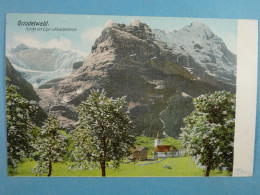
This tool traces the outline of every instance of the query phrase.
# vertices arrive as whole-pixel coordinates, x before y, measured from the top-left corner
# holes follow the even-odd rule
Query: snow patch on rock
[[[109,20],[105,23],[104,28],[109,28],[113,27],[114,23],[115,24],[112,20]]]
[[[215,77],[217,77],[217,75],[212,73],[207,69],[204,71],[209,75]]]
[[[183,91],[181,95],[184,97],[191,97],[191,96],[184,92]]]
[[[156,85],[155,88],[156,89],[163,89],[164,87],[164,81],[162,80],[155,80],[151,81],[147,81],[151,84]]]
[[[76,93],[77,95],[82,93],[84,91],[82,90],[84,89],[80,88],[76,90]]]
[[[141,20],[133,20],[132,22],[131,20],[130,26],[134,27],[135,26],[139,27],[141,22],[139,21]]]
[[[67,103],[69,100],[69,98],[64,96],[64,98],[63,96],[60,102],[63,103]]]

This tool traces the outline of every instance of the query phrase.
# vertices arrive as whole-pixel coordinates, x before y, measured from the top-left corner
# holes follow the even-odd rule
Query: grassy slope
[[[147,165],[138,166],[138,164],[143,164],[148,162],[144,162],[146,161],[135,163],[131,163],[121,164],[120,168],[117,170],[111,168],[107,168],[107,176],[117,176],[122,177],[127,176],[125,177],[132,176],[204,176],[204,172],[201,168],[197,167],[191,159],[191,157],[182,157],[180,158],[169,158],[162,161],[158,163]],[[101,176],[101,169],[96,169],[83,171],[79,170],[69,170],[69,166],[73,163],[55,163],[53,167],[53,171],[52,176]],[[36,176],[31,170],[36,165],[36,161],[30,161],[28,160],[19,167],[15,176]],[[211,172],[210,176],[228,176],[228,173],[224,171],[224,172],[220,173],[220,172],[216,170]],[[162,168],[166,165],[171,166],[173,169]],[[46,176],[46,174],[42,176]]]
[[[189,79],[194,80],[197,78],[187,70],[185,69],[181,66],[170,61],[164,61],[160,59],[155,59],[148,62],[151,66],[156,68],[167,74],[180,75],[184,77]]]
[[[204,172],[202,168],[197,167],[190,157],[182,157],[178,158],[168,158],[160,162],[154,164],[144,165],[137,165],[142,164],[154,162],[155,161],[142,161],[127,163],[122,163],[119,169],[117,170],[111,168],[107,168],[107,176],[117,176],[121,177],[136,176],[204,176]],[[68,167],[74,163],[68,161],[64,163],[53,163],[53,169],[52,176],[86,176],[84,177],[93,176],[101,176],[101,170],[97,168],[98,169],[88,170],[84,171],[75,169],[70,171]],[[36,176],[32,173],[32,169],[36,166],[36,162],[32,160],[26,160],[15,172],[14,176]],[[142,137],[137,137],[135,144],[137,146],[144,146],[149,149],[148,156],[150,158],[152,157],[154,141],[154,138]],[[162,144],[167,145],[174,145],[176,148],[181,149],[181,141],[169,137],[162,140]],[[228,176],[228,173],[225,171],[221,173],[217,170],[211,172],[210,176]],[[69,147],[69,153],[73,148],[73,144],[70,140]],[[61,131],[61,133],[69,138],[72,136],[68,135],[65,131]],[[166,164],[171,169],[164,168]],[[46,176],[46,174],[42,176]]]

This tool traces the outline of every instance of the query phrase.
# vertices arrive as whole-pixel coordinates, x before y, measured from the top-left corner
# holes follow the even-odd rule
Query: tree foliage
[[[34,154],[36,156],[38,156],[37,164],[33,171],[38,175],[40,175],[47,172],[48,170],[48,176],[50,176],[52,171],[52,163],[62,161],[67,148],[66,140],[65,136],[61,135],[59,131],[64,129],[60,126],[59,122],[54,114],[51,114],[44,123],[44,125],[36,142],[34,145],[34,147],[36,150]]]
[[[130,118],[127,111],[125,97],[115,99],[106,97],[105,91],[93,90],[87,100],[83,102],[76,108],[79,115],[79,123],[73,134],[75,140],[74,157],[77,162],[76,166],[81,169],[93,168],[99,165],[102,171],[102,176],[106,175],[105,171],[107,163],[111,161],[111,166],[118,168],[122,159],[130,154],[130,148],[134,146],[134,137],[128,133],[132,127]]]
[[[32,144],[32,131],[34,127],[32,123],[30,115],[35,112],[36,106],[34,103],[30,102],[17,93],[17,86],[6,84],[6,107],[7,139],[7,150],[8,164],[11,168],[15,168],[18,162],[21,162],[23,158],[28,157],[32,150],[33,149]]]
[[[194,158],[196,163],[199,165],[206,167],[205,176],[209,176],[210,170],[217,169],[222,170],[225,166],[228,171],[232,172],[233,162],[233,146],[234,138],[235,116],[235,95],[225,91],[221,91],[210,95],[202,95],[194,99],[194,103],[195,109],[191,114],[184,119],[185,127],[181,129],[182,131],[181,138],[183,142],[183,145],[187,152],[189,154]]]

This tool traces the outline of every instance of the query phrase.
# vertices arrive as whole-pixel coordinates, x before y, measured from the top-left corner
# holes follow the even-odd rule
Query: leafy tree
[[[225,91],[221,91],[210,95],[202,95],[194,99],[195,110],[188,116],[184,119],[185,127],[181,129],[182,131],[181,138],[183,142],[183,145],[189,155],[190,154],[195,160],[196,164],[207,167],[206,168],[205,176],[209,176],[210,170],[217,169],[215,168],[222,170],[225,166],[228,171],[232,172],[233,162],[233,146],[234,138],[235,116],[235,95]]]
[[[81,103],[76,109],[79,115],[79,123],[73,134],[75,139],[74,159],[78,162],[75,166],[81,169],[93,168],[99,165],[102,171],[102,176],[106,176],[106,166],[108,162],[112,162],[111,164],[114,168],[118,168],[122,159],[130,154],[130,148],[134,146],[134,142],[135,140],[133,136],[129,134],[129,131],[132,127],[130,119],[127,111],[125,97],[114,99],[106,97],[105,91],[93,90],[87,100]]]
[[[28,157],[32,150],[33,149],[32,144],[32,136],[31,134],[34,127],[31,120],[30,115],[35,112],[36,108],[35,104],[30,102],[17,93],[17,86],[6,84],[6,107],[7,139],[7,147],[8,167],[15,168],[19,162],[21,162],[23,158]]]
[[[52,170],[52,163],[58,162],[63,160],[64,154],[66,153],[67,145],[65,140],[65,136],[61,135],[59,131],[64,129],[60,126],[59,122],[54,114],[51,114],[44,123],[44,125],[40,133],[41,134],[39,138],[37,140],[35,145],[34,146],[36,150],[35,155],[36,156],[38,156],[37,164],[34,170],[37,174],[42,174],[48,171],[48,177],[51,176]]]

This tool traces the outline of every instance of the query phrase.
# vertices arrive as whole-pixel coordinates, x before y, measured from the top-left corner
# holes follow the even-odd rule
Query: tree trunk
[[[208,165],[206,171],[205,176],[208,177],[209,177],[211,167],[212,166]]]
[[[102,177],[105,177],[106,175],[106,169],[105,171],[106,168],[105,161],[101,161],[100,164],[102,173]]]
[[[213,161],[212,163],[213,152],[210,150],[208,157],[208,162],[206,171],[205,176],[208,177],[209,177],[210,172],[212,165]]]
[[[52,168],[52,163],[53,162],[49,161],[49,165],[48,176],[49,178],[51,176]]]
[[[102,138],[103,138],[103,143],[104,153],[103,158],[100,162],[100,164],[102,172],[102,177],[105,177],[106,176],[106,172],[105,168],[106,170],[106,164],[105,166],[106,160],[107,146],[106,141],[106,137],[104,134]],[[103,131],[105,130],[104,126],[102,125],[101,127]]]
[[[52,169],[52,162],[51,157],[52,151],[51,153],[52,149],[52,145],[49,150],[49,160],[48,173],[48,177],[52,176],[51,175]]]

